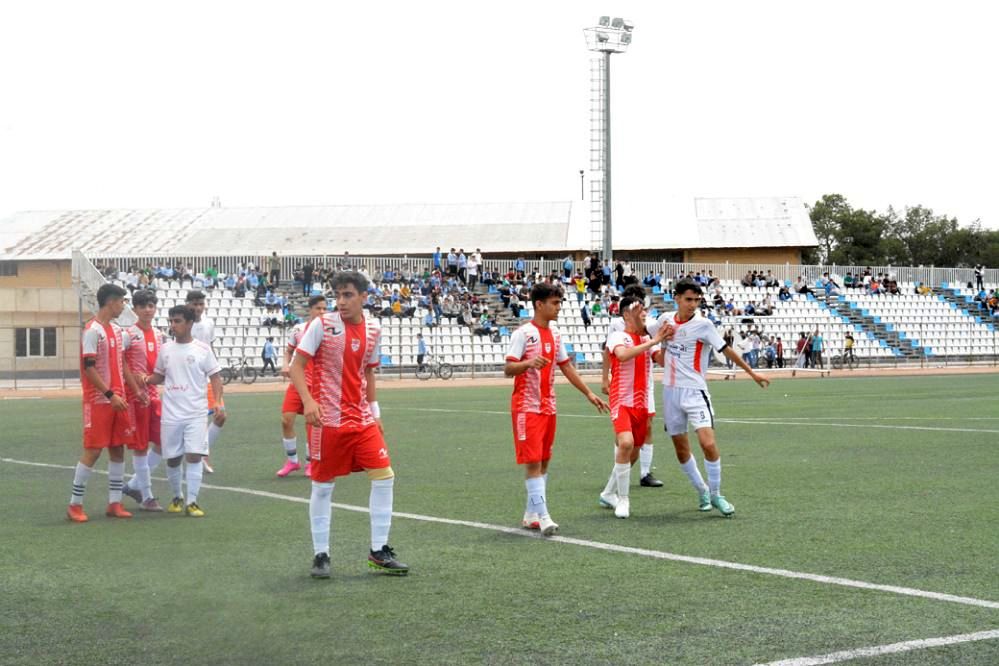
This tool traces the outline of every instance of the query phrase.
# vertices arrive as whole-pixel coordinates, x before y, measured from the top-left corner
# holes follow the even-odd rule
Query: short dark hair
[[[622,295],[626,297],[629,296],[636,297],[640,299],[644,300],[646,293],[644,288],[640,285],[636,284],[632,284],[627,287],[623,290]]]
[[[544,301],[553,297],[563,298],[563,291],[560,285],[544,282],[539,282],[534,285],[530,292],[530,302],[533,304],[539,301]]]
[[[190,303],[196,301],[203,300],[207,299],[205,293],[199,290],[191,290],[187,292],[185,300],[186,303]]]
[[[125,297],[127,293],[125,289],[117,285],[109,283],[105,283],[98,288],[96,296],[99,307],[103,307],[110,299],[121,299]]]
[[[143,306],[149,304],[155,305],[158,301],[156,294],[152,289],[141,289],[135,291],[132,296],[132,302],[133,306]]]
[[[368,285],[368,280],[360,273],[356,271],[342,271],[337,273],[331,281],[331,286],[334,292],[348,285],[354,286],[358,293],[363,293],[367,291]]]
[[[703,291],[700,284],[691,279],[685,279],[678,280],[674,286],[674,294],[678,296],[688,291],[693,291],[699,295],[703,295]]]
[[[168,315],[171,319],[176,316],[182,316],[187,321],[194,321],[194,312],[192,308],[186,305],[175,305],[168,310]]]
[[[310,308],[317,304],[321,302],[326,302],[326,297],[322,294],[313,296],[309,299],[308,303],[308,307]]]
[[[629,310],[635,306],[643,303],[643,299],[637,298],[632,295],[626,295],[621,300],[619,306],[619,312],[623,315],[625,311]]]

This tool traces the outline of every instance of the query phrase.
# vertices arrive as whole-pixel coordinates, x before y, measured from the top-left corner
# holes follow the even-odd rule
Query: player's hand
[[[290,379],[290,368],[286,367],[282,367],[281,371],[280,372],[281,376],[286,379]]]
[[[601,393],[605,395],[609,395],[610,391],[610,384],[609,379],[603,379],[601,386]]]
[[[751,376],[752,378],[760,387],[765,389],[769,386],[770,382],[768,379],[754,372]]]
[[[151,401],[147,392],[144,391],[139,394],[138,401],[143,407],[148,407]]]
[[[607,413],[610,409],[608,405],[602,398],[591,392],[586,396],[590,403],[594,405],[600,413]]]
[[[528,361],[528,368],[538,369],[542,369],[550,363],[549,359],[543,356],[538,356]]]
[[[655,344],[660,344],[670,338],[673,333],[673,327],[668,324],[663,324],[657,331],[652,340]]]
[[[226,421],[226,411],[223,409],[216,409],[213,418],[213,422],[217,427],[222,427]]]
[[[310,399],[303,404],[303,416],[308,424],[314,426],[321,426],[321,420],[322,414],[320,405],[314,400]]]
[[[652,353],[651,357],[654,364],[661,366],[664,366],[664,354],[663,350],[659,349]]]
[[[128,407],[126,402],[120,395],[114,394],[110,400],[111,408],[112,406],[113,411],[127,411]]]

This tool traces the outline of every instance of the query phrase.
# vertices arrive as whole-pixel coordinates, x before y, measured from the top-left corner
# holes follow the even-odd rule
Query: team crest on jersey
[[[358,339],[354,339],[351,343],[351,348],[353,352],[357,352],[360,348],[360,340]]]
[[[187,364],[192,365],[196,363],[196,358],[192,355],[187,355],[185,359]]]
[[[546,355],[551,353],[551,343],[546,342],[544,346]]]
[[[155,351],[155,343],[153,342],[147,342],[147,345],[148,351],[152,352]]]

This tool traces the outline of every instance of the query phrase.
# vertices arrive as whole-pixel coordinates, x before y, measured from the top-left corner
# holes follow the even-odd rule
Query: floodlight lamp
[[[628,20],[623,20],[623,28],[626,32],[630,32],[633,31],[634,27],[634,23],[632,21]]]
[[[600,16],[598,24],[602,27],[608,27],[610,24],[610,17],[608,16]]]
[[[605,43],[609,41],[609,36],[606,32],[596,31],[596,37],[597,41],[601,43]]]
[[[623,45],[629,45],[632,41],[632,33],[623,33],[620,37],[620,43]]]
[[[622,29],[624,21],[620,17],[615,17],[611,23],[611,27],[617,29]]]

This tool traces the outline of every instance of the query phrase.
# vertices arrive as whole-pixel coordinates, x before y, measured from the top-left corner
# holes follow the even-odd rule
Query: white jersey
[[[674,334],[667,342],[665,349],[663,385],[667,387],[678,387],[707,390],[706,372],[710,364],[712,348],[720,352],[725,348],[726,344],[711,321],[697,314],[687,322],[679,322],[673,312],[660,317],[655,329],[657,330],[662,323],[668,323],[674,327]]]
[[[164,391],[162,399],[162,423],[182,423],[194,420],[204,420],[205,413],[208,408],[206,394],[210,376],[220,372],[221,368],[214,354],[209,346],[200,340],[194,340],[189,343],[168,342],[163,345],[157,358],[155,372],[164,377]]]
[[[203,316],[200,321],[194,322],[192,330],[192,337],[206,344],[211,347],[215,340],[215,329],[214,322],[210,319]]]
[[[653,363],[647,376],[648,382],[647,409],[650,414],[656,414],[655,403],[655,366]],[[611,335],[617,332],[624,332],[626,327],[623,317],[615,316],[610,319],[608,324],[607,333],[605,339],[604,348],[610,351],[609,346]],[[657,319],[647,316],[646,319],[646,329],[650,337],[653,336],[659,327]]]

